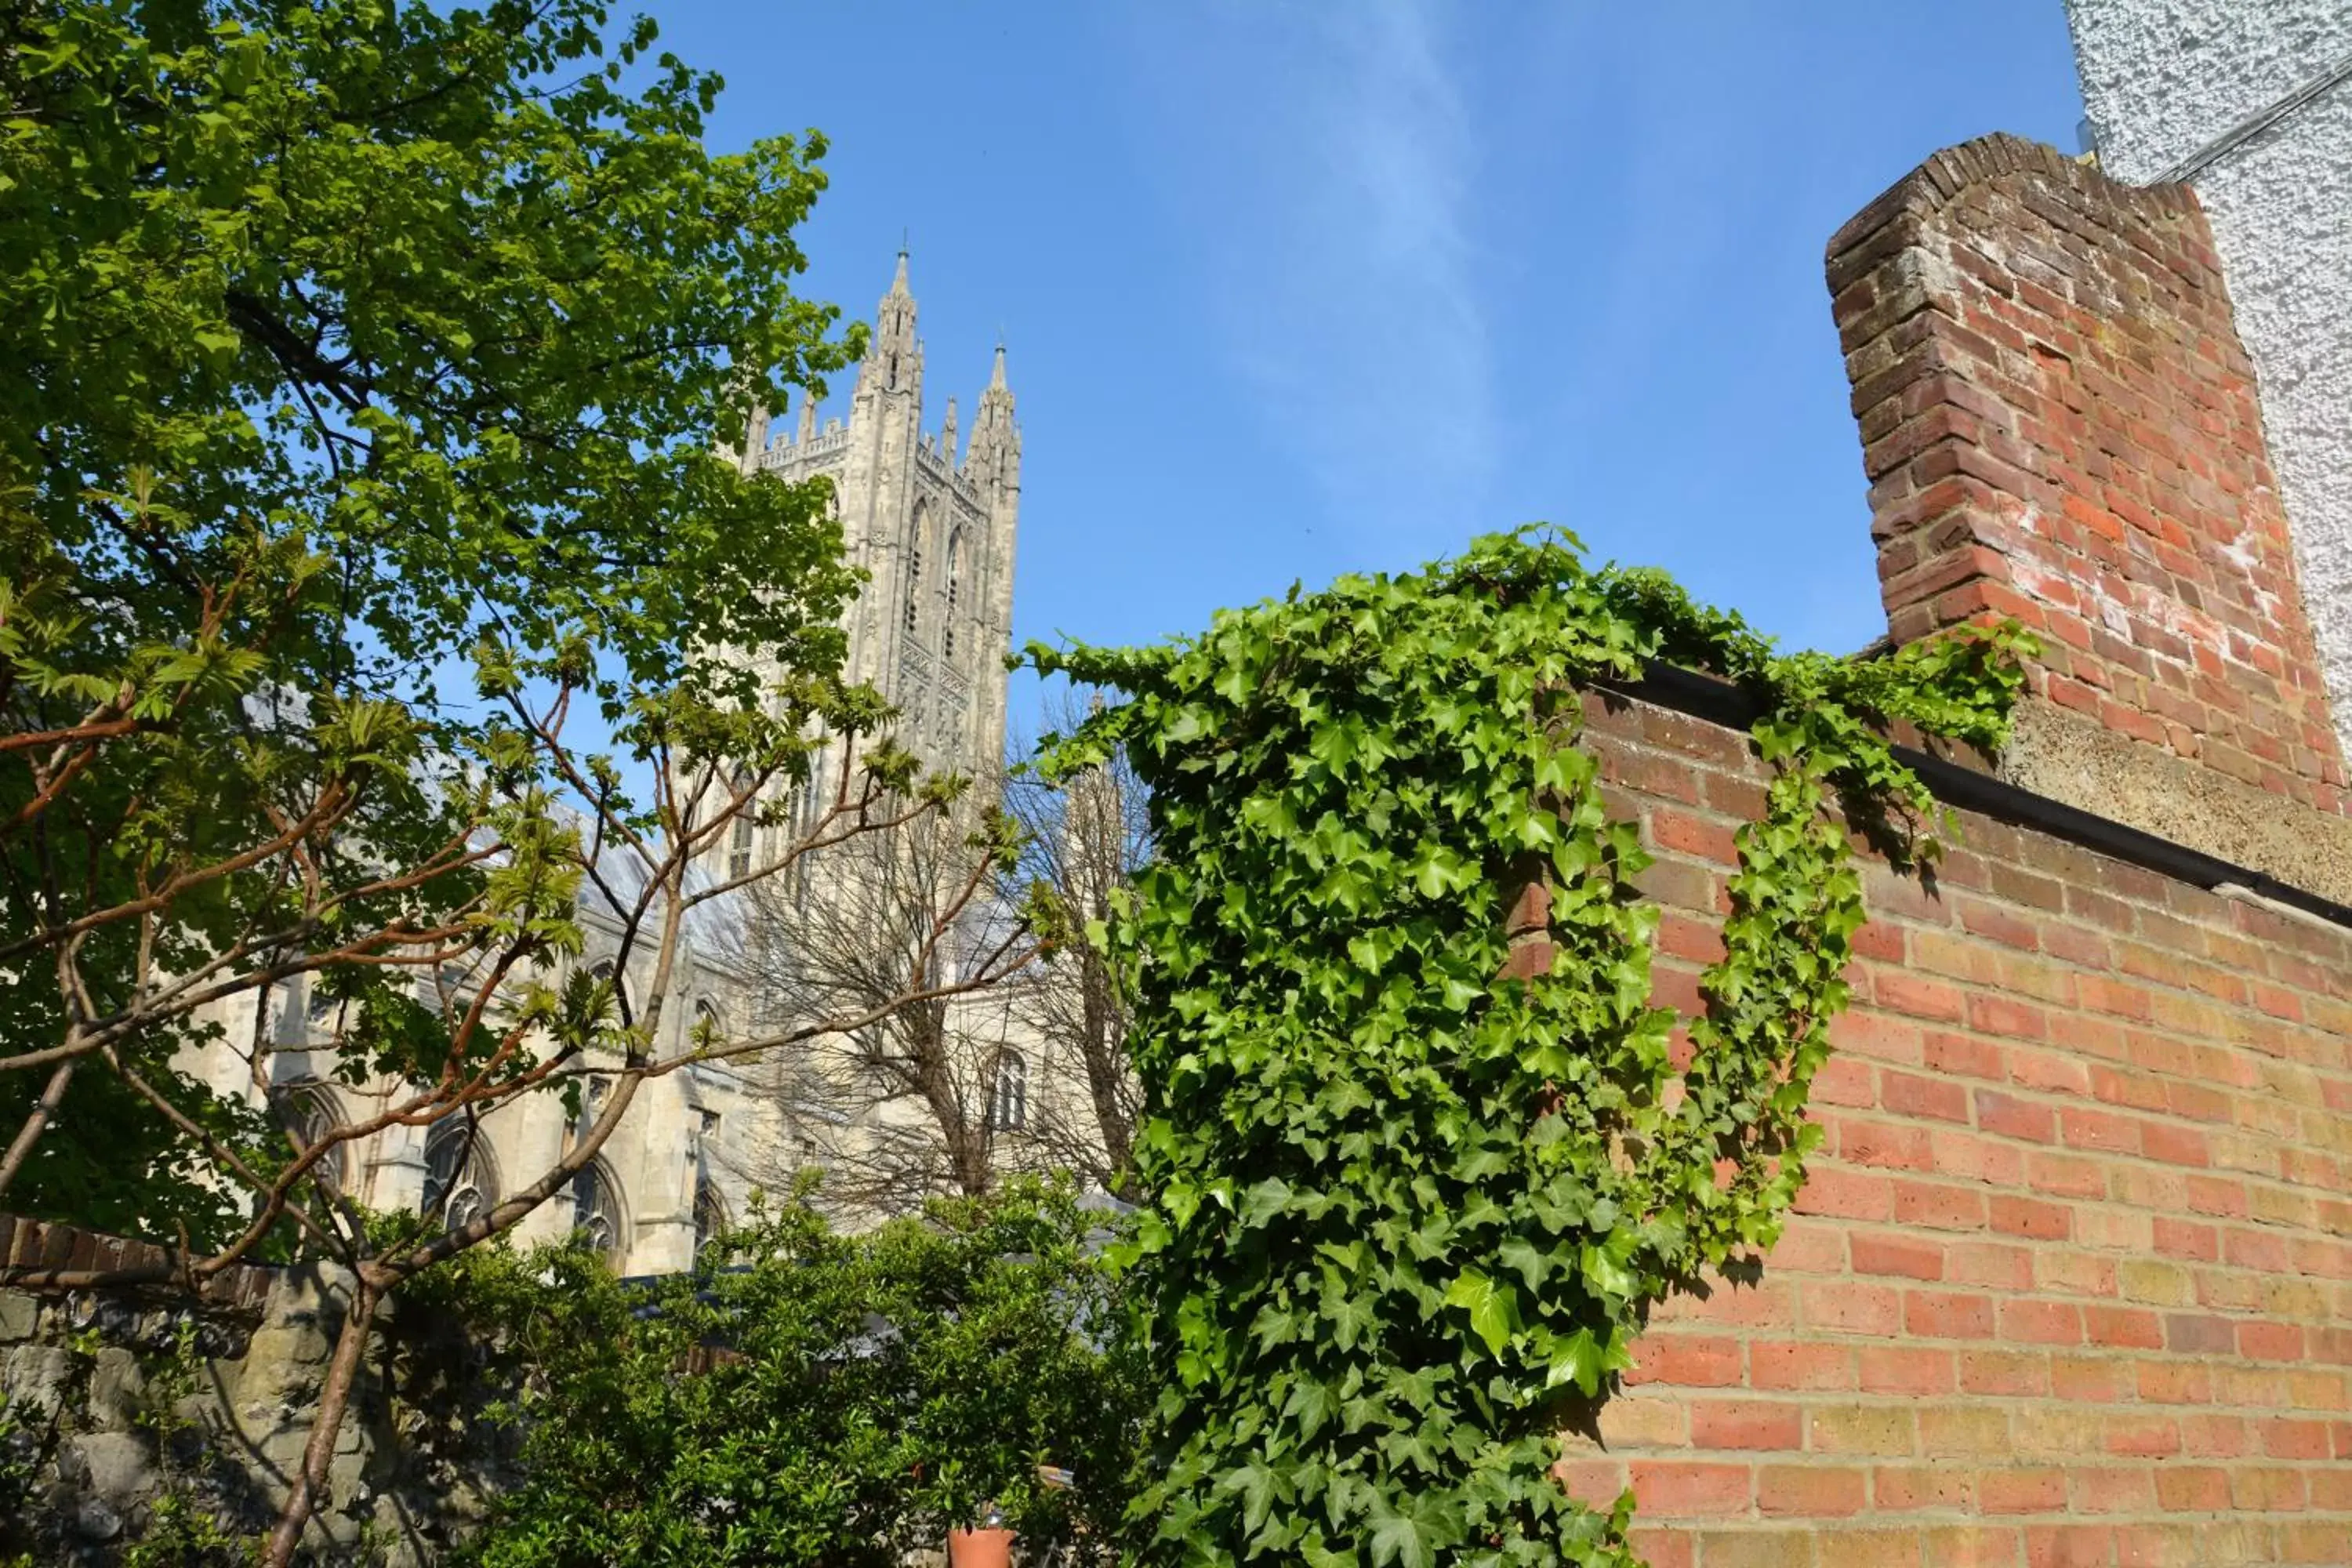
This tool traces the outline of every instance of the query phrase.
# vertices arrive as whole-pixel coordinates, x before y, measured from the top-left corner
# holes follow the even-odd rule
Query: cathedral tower
[[[822,473],[833,479],[848,558],[871,576],[847,617],[850,678],[873,683],[900,710],[898,738],[932,770],[983,773],[1000,765],[1003,751],[1013,563],[1018,514],[1020,441],[1001,344],[963,451],[958,454],[957,406],[950,398],[938,436],[925,430],[922,390],[924,354],[903,250],[891,284],[878,304],[866,354],[858,367],[846,423],[829,419],[820,431],[814,401],[803,393],[795,436],[779,436],[771,446],[766,414],[754,416],[741,460],[747,471],[768,470],[796,482]]]

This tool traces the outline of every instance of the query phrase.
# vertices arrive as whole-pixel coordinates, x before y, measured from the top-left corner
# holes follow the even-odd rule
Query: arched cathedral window
[[[720,807],[736,811],[730,825],[726,877],[730,880],[745,877],[751,871],[757,823],[761,805],[752,773],[740,766],[728,771],[725,801]]]
[[[923,563],[923,546],[929,522],[929,506],[919,500],[914,509],[908,540],[906,602],[904,613],[904,630],[911,635],[919,628],[919,604]]]
[[[624,1210],[619,1185],[600,1159],[583,1168],[572,1181],[572,1226],[593,1249],[610,1258],[625,1248]]]
[[[961,533],[960,529],[950,532],[946,552],[946,598],[948,617],[943,633],[943,658],[952,661],[956,656],[956,627],[955,616],[959,595]]]
[[[313,1083],[292,1089],[289,1110],[292,1131],[305,1152],[343,1124],[340,1105],[331,1090]],[[339,1192],[345,1191],[348,1170],[345,1142],[335,1142],[310,1168],[325,1183]]]
[[[498,1201],[498,1190],[488,1149],[481,1146],[478,1127],[463,1116],[447,1118],[436,1124],[426,1142],[425,1190],[420,1212],[429,1218],[438,1215],[446,1229],[457,1229],[479,1215]]]
[[[728,1227],[729,1218],[724,1202],[713,1183],[706,1176],[698,1177],[693,1207],[694,1253],[698,1259]]]
[[[712,1172],[713,1145],[718,1142],[721,1117],[715,1110],[700,1110],[689,1142],[689,1167],[693,1182],[692,1215],[694,1256],[698,1261],[711,1243],[727,1228],[730,1218]]]
[[[1018,1131],[1026,1124],[1026,1068],[1024,1059],[1016,1052],[1007,1050],[999,1058],[990,1099],[988,1123],[990,1130],[997,1131]]]
[[[730,841],[728,863],[728,878],[730,881],[746,877],[751,873],[753,855],[754,825],[747,814],[738,816],[730,827]]]
[[[580,1110],[572,1135],[574,1139],[584,1138],[601,1113],[611,1089],[611,1081],[604,1075],[588,1075],[578,1100]]]

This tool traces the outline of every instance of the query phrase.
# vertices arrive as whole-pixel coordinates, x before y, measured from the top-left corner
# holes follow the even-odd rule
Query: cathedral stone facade
[[[798,434],[772,440],[768,414],[755,413],[735,461],[792,479],[830,478],[850,560],[871,576],[848,615],[850,679],[874,684],[901,711],[896,737],[931,770],[987,775],[1002,763],[1021,444],[1001,345],[962,449],[953,399],[936,435],[923,427],[923,351],[903,252],[858,371],[846,420],[819,420],[814,398],[797,408]],[[793,1064],[757,1060],[698,1065],[643,1082],[623,1122],[583,1176],[516,1227],[525,1245],[583,1228],[627,1275],[685,1268],[703,1237],[742,1210],[754,1186],[776,1187],[800,1162],[823,1162],[825,1145],[799,1128],[783,1089]],[[506,1103],[482,1119],[479,1145],[469,1145],[454,1121],[429,1130],[395,1126],[353,1145],[337,1165],[343,1185],[362,1205],[390,1211],[441,1201],[461,1220],[543,1173],[585,1123],[544,1093]],[[360,1089],[327,1081],[334,1063],[324,1048],[338,1029],[332,1005],[298,984],[233,1001],[217,1015],[226,1040],[268,1040],[268,1086],[254,1082],[247,1058],[233,1049],[208,1047],[193,1065],[218,1093],[254,1100],[282,1095],[317,1126],[363,1119],[389,1105],[400,1085]],[[676,993],[665,1003],[658,1056],[685,1055],[691,1029],[707,1017],[725,1034],[757,1027],[763,1007],[740,962],[748,939],[740,912],[692,925]],[[588,938],[578,964],[612,973],[621,931],[610,912],[592,902],[581,910]],[[770,859],[782,846],[756,842],[754,834],[789,832],[795,823],[759,827],[743,820],[713,857]],[[426,1006],[463,1000],[464,977],[440,974],[419,983]],[[838,784],[836,750],[801,795],[811,813]],[[652,983],[652,954],[642,951],[617,980],[642,998]],[[604,1082],[590,1061],[581,1111],[593,1115]]]

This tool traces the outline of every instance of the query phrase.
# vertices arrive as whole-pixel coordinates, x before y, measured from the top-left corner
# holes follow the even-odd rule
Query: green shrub
[[[660,1564],[890,1565],[996,1503],[1030,1546],[1067,1545],[1080,1562],[1108,1558],[1111,1529],[1121,1513],[1139,1405],[1120,1346],[1106,1338],[1121,1316],[1096,1256],[1101,1215],[1080,1209],[1070,1189],[1027,1184],[985,1200],[949,1200],[865,1236],[835,1235],[802,1192],[719,1243],[732,1261],[649,1288],[621,1283],[580,1248],[481,1255],[452,1282],[453,1303],[489,1331],[523,1390],[504,1415],[523,1424],[520,1482],[467,1554],[488,1568]],[[1045,1464],[1075,1472],[1074,1488],[1049,1488],[1038,1473]]]

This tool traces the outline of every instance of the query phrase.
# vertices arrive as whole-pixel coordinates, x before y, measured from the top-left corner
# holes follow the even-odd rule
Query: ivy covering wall
[[[1136,1159],[1148,1201],[1127,1256],[1160,1399],[1131,1522],[1145,1562],[1339,1565],[1625,1563],[1630,1497],[1605,1514],[1571,1500],[1551,1478],[1561,1423],[1605,1395],[1653,1304],[1773,1242],[1815,1136],[1802,1115],[1863,910],[1848,823],[1902,863],[1935,855],[1936,806],[1882,735],[1891,720],[1989,749],[2001,742],[2028,641],[2013,628],[1967,629],[1872,660],[1778,655],[1735,616],[1702,609],[1655,573],[1589,568],[1572,536],[1534,529],[1480,540],[1459,559],[1219,615],[1204,634],[1143,649],[1030,647],[1033,666],[1126,694],[1046,750],[1048,772],[1081,768],[1123,744],[1151,792],[1156,858],[1098,940],[1121,963],[1136,1001],[1132,1037],[1148,1103]],[[1650,1004],[1654,913],[1634,883],[1646,860],[1635,825],[1609,819],[1593,755],[1580,746],[1580,693],[1661,660],[1732,679],[1759,702],[1753,743],[1776,771],[1763,817],[1740,830],[1721,959],[1705,975],[1706,1016],[1688,1021]],[[1532,884],[1549,972],[1509,979],[1508,908]]]

